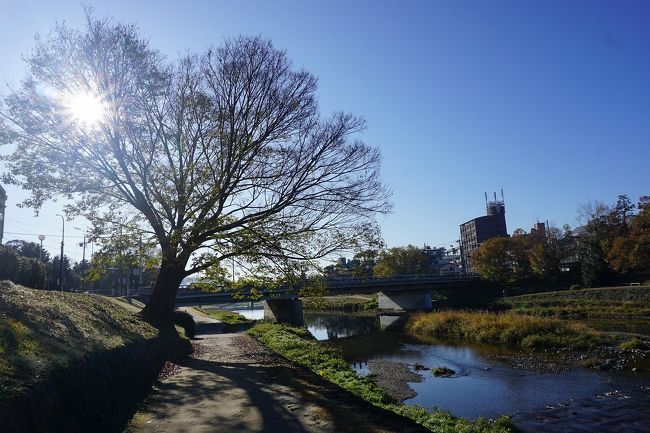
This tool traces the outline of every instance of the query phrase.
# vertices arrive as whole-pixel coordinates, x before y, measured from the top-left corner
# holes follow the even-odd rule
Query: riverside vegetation
[[[328,380],[379,407],[412,419],[431,431],[451,433],[505,433],[517,430],[507,417],[501,417],[496,420],[487,420],[480,418],[474,422],[465,419],[454,417],[450,413],[438,410],[431,412],[419,406],[410,406],[401,403],[389,395],[370,378],[359,376],[342,356],[338,350],[330,346],[319,344],[306,329],[273,323],[259,323],[249,330],[248,333],[277,353],[296,363],[309,369]]]
[[[448,340],[466,341],[475,343],[504,344],[514,347],[530,349],[564,348],[585,349],[609,342],[607,337],[590,329],[583,325],[567,322],[556,318],[538,317],[507,312],[496,313],[492,312],[443,311],[431,313],[420,313],[411,317],[407,326],[410,333],[421,336],[432,337]]]

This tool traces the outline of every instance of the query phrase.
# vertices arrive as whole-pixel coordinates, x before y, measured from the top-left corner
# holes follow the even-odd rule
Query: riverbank
[[[249,332],[254,337],[277,353],[298,364],[307,368],[344,389],[349,391],[378,407],[388,410],[411,419],[432,431],[479,433],[495,432],[504,433],[516,430],[506,417],[502,417],[494,421],[481,419],[471,422],[461,418],[457,418],[446,412],[435,410],[431,413],[424,408],[402,404],[379,386],[370,377],[360,377],[336,349],[319,343],[311,338],[307,331],[303,329],[268,323],[255,325]]]
[[[650,286],[626,286],[622,287],[610,287],[549,292],[516,296],[503,298],[495,303],[494,307],[500,310],[508,310],[520,314],[578,319],[591,318],[607,318],[611,319],[632,318],[639,318],[650,319]]]
[[[161,333],[138,318],[136,314],[139,309],[122,302],[94,295],[54,292],[30,289],[4,281],[0,284],[0,421],[4,431],[14,432],[84,432],[88,431],[105,432],[120,431],[142,399],[149,391],[168,359],[174,359],[188,353],[190,349],[189,342],[172,333]]]
[[[307,297],[303,299],[303,309],[306,311],[321,311],[344,312],[351,312],[358,313],[362,312],[373,313],[378,309],[378,302],[377,295],[347,295],[343,296],[333,296],[311,297]]]
[[[416,423],[390,412],[377,408],[299,365],[289,362],[246,334],[218,332],[213,319],[196,316],[198,337],[193,343],[195,350],[192,356],[176,370],[174,374],[161,382],[141,409],[134,417],[126,431],[130,433],[211,433],[217,431],[224,433],[259,432],[316,433],[354,432],[367,433],[422,433],[426,431]]]

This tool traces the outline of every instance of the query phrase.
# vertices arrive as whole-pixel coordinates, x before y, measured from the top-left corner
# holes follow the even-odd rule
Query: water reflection
[[[304,313],[305,324],[314,337],[320,341],[327,340],[336,340],[340,338],[351,337],[351,336],[368,334],[376,330],[378,326],[378,321],[376,317],[372,316],[359,316],[347,314],[331,313]]]

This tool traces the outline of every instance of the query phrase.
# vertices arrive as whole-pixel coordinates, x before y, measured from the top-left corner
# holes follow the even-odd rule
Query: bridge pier
[[[432,309],[432,295],[430,289],[429,291],[411,292],[379,292],[378,297],[378,308],[381,310],[406,311],[419,310],[428,310]]]
[[[304,326],[302,303],[301,299],[276,299],[274,300],[268,300],[264,302],[264,320],[274,321],[299,326]]]

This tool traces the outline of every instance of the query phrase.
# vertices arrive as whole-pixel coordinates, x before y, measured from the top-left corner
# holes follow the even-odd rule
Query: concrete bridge
[[[435,295],[443,296],[448,299],[473,298],[495,295],[492,289],[485,285],[475,276],[406,275],[386,278],[374,277],[339,277],[326,279],[327,295],[362,294],[378,293],[379,310],[396,312],[433,309]],[[255,291],[250,288],[241,289],[233,292],[226,288],[222,288],[214,292],[205,292],[180,286],[176,299],[177,306],[188,305],[205,305],[243,301],[264,301],[265,319],[298,324],[303,324],[300,288],[290,287],[271,290],[259,290]],[[140,299],[146,303],[148,297],[145,293]]]

